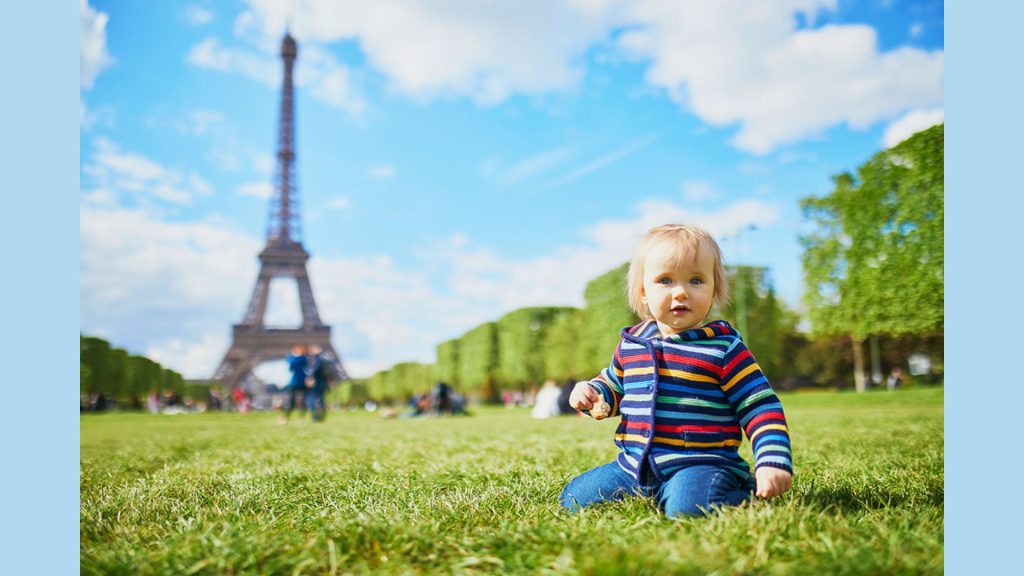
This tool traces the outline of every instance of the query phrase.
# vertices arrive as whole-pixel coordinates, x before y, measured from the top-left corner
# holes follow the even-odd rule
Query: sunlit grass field
[[[943,390],[933,388],[890,392],[781,394],[790,422],[796,467],[793,490],[783,498],[698,519],[668,520],[647,500],[637,499],[595,507],[573,516],[562,512],[557,501],[562,487],[577,473],[614,459],[613,420],[598,422],[576,416],[534,421],[526,409],[476,408],[471,417],[384,419],[373,413],[328,413],[327,422],[278,425],[274,414],[85,415],[81,417],[80,564],[82,574],[457,574],[941,574],[943,569]]]

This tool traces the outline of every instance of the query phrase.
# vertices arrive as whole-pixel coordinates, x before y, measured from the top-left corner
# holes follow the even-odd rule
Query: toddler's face
[[[713,303],[715,290],[714,277],[715,262],[711,251],[702,246],[692,250],[691,254],[680,257],[678,248],[670,242],[662,242],[651,247],[643,262],[643,301],[656,321],[663,337],[700,326],[707,316]]]

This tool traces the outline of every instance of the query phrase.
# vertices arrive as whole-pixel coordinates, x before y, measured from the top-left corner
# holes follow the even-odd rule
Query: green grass
[[[844,574],[943,573],[943,390],[918,389],[898,392],[783,394],[792,432],[797,467],[793,490],[782,498],[700,519],[668,520],[645,498],[612,503],[569,516],[557,503],[560,490],[576,474],[614,458],[613,422],[571,417],[534,421],[524,409],[479,409],[469,418],[387,420],[365,413],[329,413],[326,423],[278,425],[273,414],[98,415],[81,417],[80,564],[82,574],[411,574],[436,573],[605,574]]]

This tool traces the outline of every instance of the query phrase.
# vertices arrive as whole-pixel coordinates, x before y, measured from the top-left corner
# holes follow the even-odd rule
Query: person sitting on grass
[[[560,496],[561,505],[568,511],[633,495],[653,497],[668,518],[708,514],[719,506],[745,504],[754,495],[760,498],[776,497],[791,488],[792,468],[790,439],[782,405],[738,332],[724,319],[704,323],[713,303],[724,304],[728,299],[728,288],[719,246],[708,232],[696,226],[666,225],[651,229],[639,244],[631,260],[627,280],[628,303],[643,321],[623,330],[610,365],[594,379],[576,383],[570,396],[570,405],[596,419],[621,415],[613,440],[619,451],[616,460],[588,471],[571,480]],[[742,440],[741,429],[750,439],[755,460],[755,475],[737,452]]]

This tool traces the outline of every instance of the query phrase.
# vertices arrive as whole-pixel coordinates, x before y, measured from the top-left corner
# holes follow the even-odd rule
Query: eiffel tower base
[[[324,326],[308,329],[273,329],[234,324],[232,344],[213,377],[229,390],[239,386],[251,393],[260,393],[262,386],[249,383],[254,368],[264,362],[284,359],[296,345],[311,346],[316,345],[320,347],[325,358],[340,366],[340,361],[330,342],[330,326]]]

